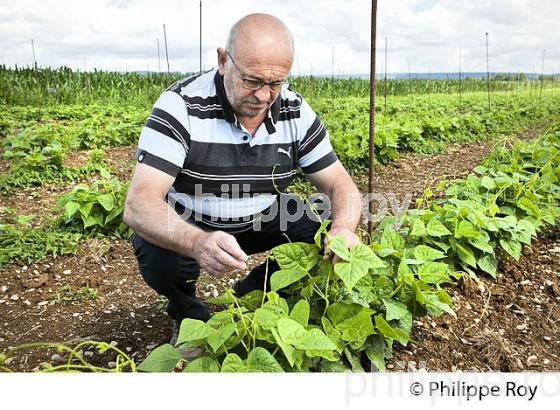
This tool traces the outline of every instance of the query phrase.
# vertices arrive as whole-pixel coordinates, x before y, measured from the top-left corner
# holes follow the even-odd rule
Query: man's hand
[[[323,259],[328,260],[330,256],[330,250],[328,250],[328,238],[333,238],[337,235],[342,235],[344,238],[348,249],[352,248],[356,244],[360,242],[358,237],[355,232],[348,228],[343,226],[333,226],[329,231],[324,241],[324,254]],[[333,265],[339,262],[341,259],[335,254],[332,261]]]
[[[201,231],[197,236],[194,242],[194,255],[200,267],[215,276],[238,269],[242,270],[246,269],[247,256],[240,247],[235,237],[222,231],[207,232]]]

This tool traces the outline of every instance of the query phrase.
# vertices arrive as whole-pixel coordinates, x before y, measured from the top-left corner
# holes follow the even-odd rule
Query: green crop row
[[[387,163],[397,158],[400,152],[412,152],[432,154],[439,152],[450,143],[475,141],[501,134],[515,134],[530,124],[559,114],[560,95],[545,93],[540,104],[528,94],[520,94],[513,97],[506,92],[493,95],[491,110],[488,109],[486,97],[483,93],[472,93],[465,96],[460,103],[457,98],[444,95],[429,97],[417,97],[412,105],[407,98],[393,98],[388,105],[386,114],[381,111],[382,107],[378,107],[379,111],[376,115],[375,136],[376,162]],[[330,134],[333,146],[342,162],[349,168],[358,171],[367,170],[369,151],[369,101],[365,98],[348,97],[334,100],[319,100],[311,102],[320,114]]]
[[[174,73],[170,75],[159,73],[124,73],[99,71],[87,72],[74,71],[65,67],[56,69],[46,68],[31,69],[27,68],[18,68],[12,69],[0,64],[0,104],[9,104],[41,106],[55,104],[75,104],[110,103],[143,107],[150,107],[162,91],[175,81],[187,76],[188,74]],[[462,80],[413,78],[414,79],[399,79],[377,80],[377,95],[404,95],[437,93],[454,94],[464,92],[487,91],[486,79],[468,78]],[[293,88],[308,98],[332,98],[348,96],[369,97],[369,80],[357,78],[350,79],[328,78],[321,78],[310,76],[290,77]],[[496,78],[491,80],[491,91],[540,90],[541,86],[545,88],[552,88],[557,85],[552,79],[548,81],[503,81]]]
[[[361,243],[348,250],[342,237],[330,238],[329,249],[342,260],[334,266],[319,256],[326,222],[316,234],[316,244],[290,243],[273,249],[271,257],[280,265],[280,271],[270,273],[271,292],[255,291],[238,299],[230,290],[210,302],[219,304],[228,303],[230,308],[214,314],[207,323],[192,319],[183,320],[176,346],[200,347],[205,354],[185,365],[184,372],[201,372],[364,371],[364,363],[382,371],[396,341],[405,347],[410,340],[414,317],[446,313],[455,316],[445,285],[467,274],[474,277],[484,272],[494,276],[500,259],[499,249],[517,259],[521,256],[521,244],[530,244],[539,230],[560,220],[560,122],[536,141],[529,143],[520,142],[510,150],[497,150],[465,179],[452,182],[443,200],[430,199],[428,192],[423,207],[383,219],[369,245]],[[143,371],[171,372],[182,359],[174,345],[166,344],[154,350],[137,369]]]

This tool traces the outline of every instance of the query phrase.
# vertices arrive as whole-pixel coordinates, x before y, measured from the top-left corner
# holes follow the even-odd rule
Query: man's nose
[[[264,86],[254,92],[255,97],[260,101],[263,102],[269,102],[271,98],[271,91],[268,85],[264,85]]]

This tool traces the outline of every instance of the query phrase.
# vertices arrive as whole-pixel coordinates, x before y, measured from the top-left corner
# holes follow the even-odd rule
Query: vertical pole
[[[540,88],[539,103],[543,102],[542,101],[542,96],[544,80],[544,72],[545,54],[545,49],[543,49],[542,58],[541,75]]]
[[[200,0],[199,5],[199,73],[202,73],[202,0]]]
[[[170,67],[169,63],[168,50],[166,32],[166,28],[164,23],[163,26],[164,38],[165,52],[166,56],[167,64],[168,75],[170,76]]]
[[[462,60],[462,56],[460,51],[459,54],[459,108],[463,107],[462,106],[462,66],[461,68]]]
[[[370,56],[371,60],[370,65],[370,110],[369,133],[369,165],[368,193],[373,195],[374,187],[374,168],[375,148],[374,144],[375,128],[375,75],[376,71],[375,67],[376,47],[376,26],[377,4],[377,0],[372,0],[371,31],[371,45]],[[374,203],[370,199],[369,204],[368,232],[371,237],[373,230],[373,222],[371,218],[374,212]]]
[[[84,71],[85,73],[87,69],[86,60],[86,56],[84,56]]]
[[[33,58],[33,69],[37,69],[36,55],[35,54],[34,41],[35,40],[31,39],[32,52]]]
[[[388,59],[387,54],[388,56],[388,40],[386,36],[385,38],[385,63],[384,84],[384,111],[386,114],[387,110],[387,75]]]
[[[413,104],[413,94],[411,77],[410,62],[409,57],[407,57],[408,76],[408,92],[410,96],[411,104],[412,106]]]
[[[512,91],[512,87],[511,86],[513,78],[512,79],[511,68],[511,60],[510,63],[508,71],[507,81],[506,86],[507,84],[506,91]]]
[[[334,45],[332,45],[331,54],[331,80],[334,80]]]
[[[160,49],[159,38],[157,38],[157,46],[158,64],[158,73],[161,73],[161,64]]]
[[[431,66],[429,66],[428,71],[428,76],[427,91],[428,94],[431,94],[433,90],[432,91],[431,82]]]
[[[490,84],[489,65],[489,61],[488,42],[488,32],[486,32],[486,49],[487,69],[487,84],[488,104],[488,111],[492,110],[491,109],[490,92]]]
[[[533,87],[534,80],[535,74],[535,67],[533,64],[532,69],[530,76],[528,76],[530,88],[530,98],[532,101]]]

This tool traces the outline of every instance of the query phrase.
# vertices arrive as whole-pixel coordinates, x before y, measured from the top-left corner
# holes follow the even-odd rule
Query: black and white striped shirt
[[[253,137],[239,122],[227,99],[223,83],[223,77],[214,69],[206,73],[176,82],[161,94],[147,120],[139,138],[137,160],[164,172],[176,178],[167,198],[170,203],[200,215],[208,228],[232,231],[242,231],[250,227],[253,216],[267,209],[275,200],[278,194],[285,191],[294,178],[299,167],[306,173],[314,173],[327,167],[337,160],[324,125],[301,95],[284,87],[269,110],[265,119]]]

